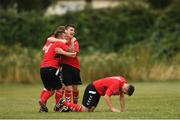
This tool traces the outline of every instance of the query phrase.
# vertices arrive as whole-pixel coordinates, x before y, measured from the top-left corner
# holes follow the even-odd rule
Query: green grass
[[[130,97],[126,96],[126,112],[122,113],[114,113],[110,112],[104,101],[102,96],[95,112],[91,113],[85,112],[87,113],[57,113],[53,112],[54,100],[54,96],[50,99],[48,103],[49,113],[38,113],[39,106],[38,105],[39,93],[43,85],[26,85],[8,84],[0,85],[0,118],[14,118],[18,119],[23,118],[34,118],[49,119],[47,118],[56,119],[112,119],[136,118],[151,119],[156,118],[161,118],[165,119],[166,118],[170,119],[176,118],[180,118],[180,82],[172,82],[145,82],[133,83],[136,88],[135,94]],[[114,106],[119,107],[118,97],[112,97]],[[85,86],[81,86],[80,96],[83,96],[83,91]],[[80,97],[80,102],[82,99]]]

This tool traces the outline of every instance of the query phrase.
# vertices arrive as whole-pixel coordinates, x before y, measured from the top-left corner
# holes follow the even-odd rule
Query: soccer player
[[[134,86],[126,83],[126,79],[124,77],[120,76],[116,76],[112,77],[108,77],[97,80],[87,86],[85,90],[83,98],[82,105],[78,104],[69,103],[62,99],[59,102],[55,107],[57,111],[62,112],[67,112],[71,111],[72,112],[93,112],[99,102],[100,96],[104,96],[104,98],[111,112],[124,112],[125,110],[125,97],[124,95],[126,94],[130,96],[132,95],[135,89]],[[119,96],[120,108],[121,109],[117,109],[113,106],[111,98],[112,95],[116,95]]]
[[[65,43],[68,41],[65,39],[65,34],[64,33],[65,27],[63,26],[58,26],[53,34],[49,37],[47,39],[46,43],[43,48],[43,52],[44,51],[46,50],[48,46],[46,44],[47,44],[59,41]],[[56,38],[58,37],[55,37],[56,30],[57,31],[63,31],[63,32],[60,37]]]
[[[82,83],[80,75],[80,65],[78,57],[79,49],[79,44],[77,40],[74,43],[74,51],[76,54],[76,56],[74,58],[66,56],[63,56],[62,59],[62,68],[63,82],[65,85],[65,98],[67,102],[71,102],[71,101],[76,104],[78,103],[79,92],[78,85],[81,85]],[[70,46],[71,46],[72,42],[72,39],[75,33],[75,25],[69,24],[65,26],[65,34],[69,36],[69,40],[67,41],[67,45]]]
[[[76,56],[74,58],[66,56],[62,56],[62,70],[63,82],[65,86],[65,100],[68,102],[72,102],[73,99],[73,103],[77,104],[78,102],[79,92],[78,85],[81,85],[82,83],[80,75],[80,65],[78,57],[79,49],[79,44],[77,40],[74,43],[74,51],[76,54]],[[66,44],[69,46],[71,46],[73,42],[71,41],[74,39],[75,29],[75,25],[71,24],[69,24],[65,26],[65,31],[67,42]]]
[[[71,52],[65,52],[69,50],[69,46],[65,45],[63,42],[57,41],[55,42],[48,42],[44,45],[47,47],[44,47],[44,54],[43,59],[41,63],[40,72],[42,83],[43,81],[44,88],[41,92],[40,98],[39,102],[40,108],[39,112],[48,112],[48,107],[47,109],[46,104],[49,98],[53,95],[55,90],[58,91],[61,89],[62,85],[60,79],[59,81],[59,76],[56,74],[57,70],[59,67],[59,62],[62,60],[58,57],[56,57],[56,53],[55,48],[61,48],[61,54],[71,57],[75,57],[76,54]],[[55,31],[54,33],[54,37],[59,38],[61,38],[64,34],[64,29],[62,26],[62,28]],[[56,101],[60,101],[58,97]]]

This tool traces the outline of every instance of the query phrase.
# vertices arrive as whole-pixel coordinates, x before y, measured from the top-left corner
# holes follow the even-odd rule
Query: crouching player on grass
[[[104,96],[104,98],[111,112],[124,112],[125,110],[125,94],[129,96],[131,96],[133,93],[135,89],[134,86],[126,83],[126,79],[124,77],[120,76],[115,76],[113,77],[108,77],[97,80],[87,86],[85,90],[83,98],[82,105],[78,104],[69,103],[65,101],[62,98],[56,106],[56,111],[63,112],[93,112],[99,102],[100,96]],[[113,106],[111,98],[112,95],[116,95],[119,96],[120,108],[118,109]]]

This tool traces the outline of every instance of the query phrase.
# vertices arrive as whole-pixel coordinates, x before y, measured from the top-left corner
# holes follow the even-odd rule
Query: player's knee
[[[89,109],[82,105],[82,112],[89,112]]]
[[[92,106],[89,110],[88,108],[88,112],[93,112],[95,110],[95,106]]]
[[[44,91],[49,91],[45,88],[43,88]]]
[[[78,91],[78,85],[74,85],[72,86],[73,90]]]
[[[71,90],[73,90],[72,86],[65,86],[65,90],[73,91]]]

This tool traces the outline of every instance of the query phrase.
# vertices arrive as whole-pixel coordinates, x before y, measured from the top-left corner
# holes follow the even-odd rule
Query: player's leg
[[[67,102],[71,103],[72,99],[72,92],[73,90],[71,85],[66,85],[65,88],[65,92],[64,93],[66,102]]]
[[[69,65],[63,64],[62,65],[62,74],[63,82],[65,86],[65,89],[64,94],[66,102],[71,102],[72,100],[72,89],[73,91],[72,86],[72,76],[71,67]]]
[[[58,74],[57,74],[53,76],[52,77],[52,82],[53,80],[52,87],[55,91],[55,107],[56,105],[63,96],[62,85],[62,81]],[[55,109],[54,108],[54,110],[55,110]]]
[[[66,87],[65,88],[65,98],[67,102],[71,102],[71,101],[73,97],[73,103],[77,103],[78,101],[79,94],[78,85],[82,84],[80,76],[80,70],[74,67],[64,64],[62,64],[62,68],[63,82],[64,83]]]
[[[59,101],[59,100],[63,98],[63,88],[60,89],[55,91],[55,103],[56,105]]]
[[[69,103],[61,99],[57,105],[56,108],[61,112],[66,110],[63,108],[67,108],[71,110],[71,111],[78,112],[93,112],[97,105],[99,101],[100,97],[100,96],[97,92],[95,88],[92,84],[89,84],[86,88],[83,96],[83,100],[82,105],[79,104]]]
[[[95,109],[99,101],[100,97],[100,96],[93,85],[94,84],[90,84],[86,87],[83,97],[82,105],[86,108],[87,108],[88,113],[89,112],[93,112]]]
[[[62,96],[64,96],[65,92],[65,85],[63,83],[62,88]]]
[[[78,85],[74,85],[72,86],[73,88],[73,103],[77,104],[78,102],[79,96],[79,92]]]
[[[67,102],[64,100],[62,98],[56,106],[56,111],[62,112],[67,111],[67,112],[71,111],[78,112],[84,112],[89,110],[89,109],[82,105],[78,104],[70,103],[71,102]],[[90,87],[87,87],[85,91],[83,99],[86,99],[82,101],[86,101],[88,98],[88,94],[87,96],[89,89],[88,88]]]
[[[44,88],[41,92],[40,98],[39,101],[40,108],[39,112],[48,112],[48,107],[47,109],[46,104],[48,100],[54,93],[54,91],[50,91]]]
[[[64,101],[66,100],[61,99],[60,100],[56,106],[55,109],[56,112],[84,112],[89,110],[87,109],[83,106],[84,105],[71,103],[69,102]]]
[[[94,111],[96,107],[94,106],[92,106],[89,110],[88,108],[88,112],[93,112]]]
[[[47,67],[45,68],[41,68],[40,71],[41,79],[45,88],[45,89],[42,90],[41,93],[39,101],[40,109],[39,113],[40,112],[48,112],[48,110],[46,106],[46,104],[48,100],[54,93],[53,87],[52,86],[53,82],[53,78],[55,74],[56,70],[56,69],[51,67]]]
[[[72,77],[73,75],[72,80],[73,94],[73,103],[77,104],[78,103],[79,95],[79,91],[78,86],[82,84],[81,78],[80,75],[80,70],[76,68],[73,67],[72,70]]]
[[[56,105],[58,101],[62,98],[63,98],[65,90],[65,86],[63,82],[62,69],[61,65],[59,68],[59,74],[55,74],[58,75],[61,83],[62,87],[61,89],[56,91],[57,94],[55,95],[56,103]]]

